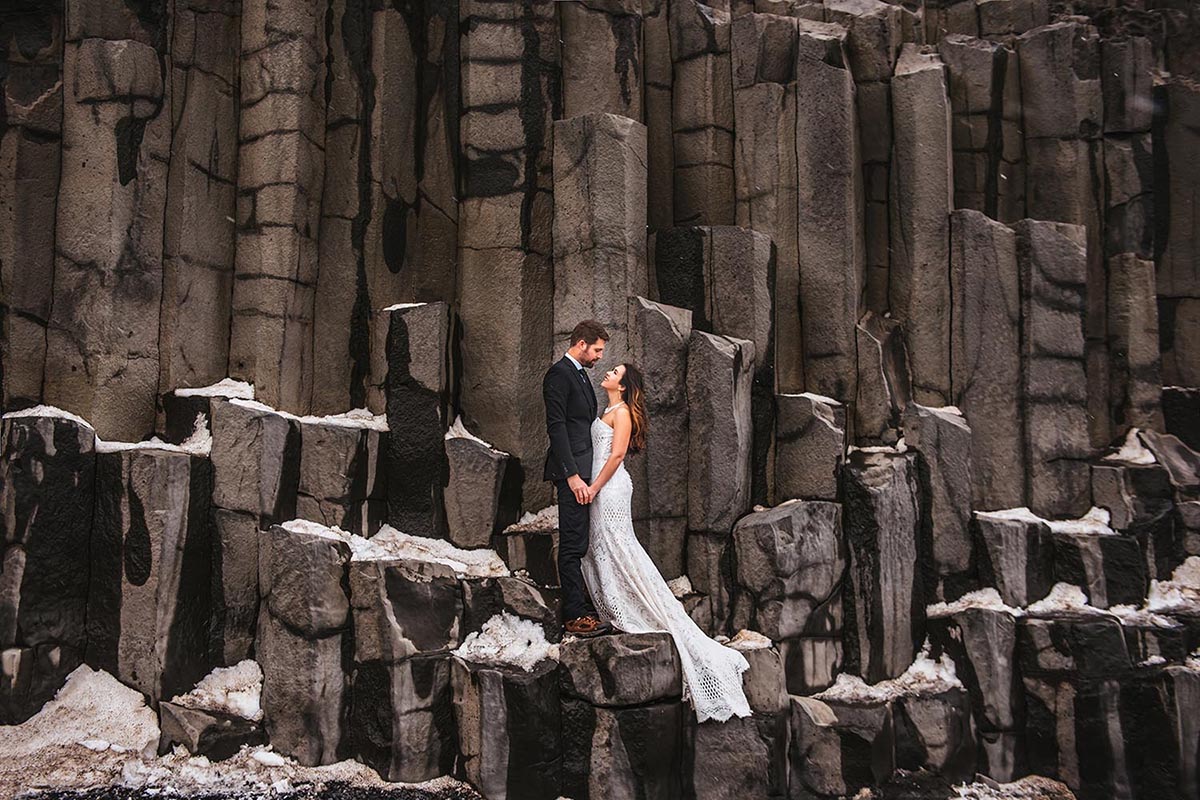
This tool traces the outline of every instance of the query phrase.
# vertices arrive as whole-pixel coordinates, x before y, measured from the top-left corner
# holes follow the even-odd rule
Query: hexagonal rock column
[[[643,119],[643,36],[641,0],[583,0],[565,4],[559,9],[562,41],[562,66],[563,120],[583,114],[600,113],[616,114],[635,120]]]
[[[855,325],[861,314],[859,303],[865,281],[862,185],[855,89],[845,50],[846,32],[838,26],[801,21],[797,47],[797,158],[799,202],[797,237],[799,255],[800,303],[804,349],[805,389],[846,402],[855,396]]]
[[[69,673],[83,660],[86,637],[85,629],[93,503],[95,495],[95,434],[88,424],[68,416],[22,416],[19,411],[0,421],[0,502],[5,510],[0,522],[4,550],[0,570],[0,645],[5,661],[5,691],[0,692],[0,721],[7,725],[24,721],[53,696]]]
[[[673,67],[671,55],[667,0],[642,0],[643,74],[643,119],[647,127],[648,175],[647,179],[648,227],[653,231],[674,225],[673,204],[673,174],[674,166],[673,143],[672,104]]]
[[[1102,213],[1104,198],[1104,172],[1101,142],[1103,111],[1099,38],[1094,29],[1075,22],[1061,22],[1031,30],[1017,39],[1021,76],[1027,160],[1027,213],[1030,218],[1071,223],[1085,227],[1082,245],[1086,246],[1085,333],[1088,357],[1087,391],[1091,418],[1090,437],[1093,445],[1102,446],[1110,441],[1105,399],[1108,391],[1106,369],[1106,281],[1102,233]]]
[[[209,671],[209,629],[212,587],[212,549],[210,515],[212,469],[208,459],[180,452],[139,447],[117,449],[111,443],[101,443],[97,455],[97,500],[90,554],[87,661],[143,692],[154,702],[185,692]]]
[[[1162,139],[1169,167],[1165,189],[1168,197],[1165,225],[1167,232],[1165,247],[1158,263],[1157,283],[1163,317],[1163,380],[1167,385],[1200,386],[1200,356],[1196,347],[1196,321],[1200,319],[1200,256],[1200,243],[1193,226],[1198,204],[1189,191],[1200,177],[1200,166],[1187,155],[1195,152],[1198,140],[1196,129],[1200,116],[1200,91],[1190,84],[1174,81],[1159,90],[1157,98],[1166,103],[1168,111]]]
[[[234,225],[238,158],[238,125],[239,19],[226,0],[190,0],[173,8],[171,58],[173,131],[168,175],[163,251],[163,300],[161,312],[159,393],[179,387],[207,386],[225,377],[227,373],[236,230]]]
[[[852,453],[843,474],[844,503],[842,523],[849,547],[849,580],[845,594],[847,665],[870,683],[900,676],[909,665],[923,636],[926,598],[919,561],[918,532],[921,512],[916,456],[893,451],[867,452],[859,450]]]
[[[1154,263],[1127,253],[1108,260],[1109,292],[1108,307],[1110,411],[1113,435],[1123,435],[1132,427],[1162,430],[1161,388],[1158,315]]]
[[[971,472],[971,508],[985,510],[1017,507],[1024,503],[1024,450],[1022,442],[1020,335],[1020,293],[1015,236],[1011,229],[973,210],[951,211],[951,301],[953,309],[951,333],[951,400],[965,415],[971,431],[971,448],[977,461],[989,467]]]
[[[899,437],[901,416],[911,397],[911,382],[904,339],[899,323],[868,310],[856,326],[857,350],[854,439],[859,444],[895,444]]]
[[[915,401],[939,406],[948,401],[950,392],[950,358],[949,213],[952,206],[953,184],[951,158],[950,115],[945,66],[934,54],[922,53],[917,45],[906,45],[901,51],[891,84],[894,149],[890,193],[890,229],[889,306],[893,317],[902,323],[908,349]]]
[[[448,724],[452,714],[449,651],[460,643],[463,610],[458,581],[452,568],[436,563],[387,558],[351,561],[349,581],[354,627],[354,653],[353,697],[349,728],[355,750],[388,781],[421,782],[450,772],[453,768],[455,741]]]
[[[521,509],[543,508],[550,500],[552,487],[541,478],[546,449],[544,410],[538,401],[543,372],[566,344],[553,342],[553,271],[551,267],[552,197],[552,122],[559,77],[559,37],[556,22],[556,4],[542,2],[519,6],[460,0],[462,112],[459,127],[463,191],[459,206],[459,310],[462,334],[462,410],[480,436],[511,455],[520,469]]]
[[[480,630],[491,618],[504,612],[539,623],[548,641],[553,642],[560,640],[563,634],[560,610],[560,598],[557,590],[539,586],[527,578],[509,575],[485,578],[472,577],[459,580],[463,595],[463,609],[462,636]]]
[[[753,512],[739,520],[733,531],[738,586],[748,593],[751,610],[750,625],[775,641],[830,631],[813,631],[809,617],[820,617],[820,608],[840,590],[846,564],[846,552],[841,533],[841,508],[837,503],[791,500],[773,508]]]
[[[286,0],[281,3],[249,0],[242,12],[238,187],[238,221],[229,374],[255,384],[257,397],[268,405],[296,413],[308,412],[312,393],[314,297],[318,271],[318,235],[325,163],[324,150],[326,59],[325,13],[303,0]]]
[[[688,493],[689,426],[686,379],[688,343],[692,330],[693,311],[637,298],[630,299],[631,313],[630,355],[646,376],[645,402],[647,413],[655,422],[647,431],[647,448],[642,452],[626,459],[626,464],[634,485],[633,509],[635,532],[665,578],[670,579],[684,573],[684,533],[687,523]]]
[[[596,706],[634,706],[678,698],[682,693],[681,668],[678,654],[670,635],[663,633],[633,634],[622,633],[590,640],[575,639],[562,645],[560,649],[562,689],[565,694]]]
[[[294,417],[281,414],[257,401],[235,399],[214,401],[212,422],[213,504],[220,508],[244,512],[257,516],[265,525],[295,518],[300,467],[301,442],[299,421]]]
[[[55,258],[55,206],[60,174],[63,103],[62,76],[62,6],[52,6],[32,15],[14,15],[11,30],[22,28],[30,32],[22,36],[21,61],[10,60],[0,93],[6,108],[4,130],[0,137],[0,207],[5,208],[4,223],[0,228],[0,281],[5,286],[0,327],[0,352],[4,362],[3,408],[37,404],[42,397],[46,350],[46,325],[50,316]]]
[[[1087,273],[1086,232],[1081,226],[1024,220],[1015,226],[1021,297],[1022,407],[1025,429],[1026,503],[1041,516],[1081,516],[1088,508],[1088,475],[1085,460],[1092,454],[1088,435],[1089,387],[1086,375],[1084,326]]]
[[[840,469],[845,457],[846,441],[846,407],[837,401],[810,393],[776,395],[775,474],[773,499],[778,503],[789,499],[836,500]]]
[[[100,13],[74,5],[67,7],[67,40],[64,48],[62,146],[73,154],[62,161],[56,208],[54,285],[56,293],[47,330],[44,401],[82,414],[108,439],[140,440],[153,430],[159,368],[158,326],[162,288],[163,227],[171,131],[170,99],[164,87],[162,54],[150,44],[135,39],[137,22],[128,21],[128,30],[104,29]],[[162,31],[144,37],[155,42]]]
[[[1012,607],[1024,607],[1047,596],[1054,584],[1053,555],[1053,542],[1049,528],[1044,520],[1022,512],[1022,508],[999,512],[974,512],[972,516],[972,531],[976,541],[975,550],[978,562],[979,580],[982,585],[996,588],[1005,604]]]
[[[774,242],[777,252],[772,292],[775,302],[774,327],[777,346],[774,361],[778,389],[797,392],[804,383],[799,303],[799,274],[796,225],[798,206],[796,158],[795,51],[798,23],[786,17],[763,14],[748,14],[734,18],[732,31],[733,97],[736,124],[734,150],[737,224],[764,234]],[[717,328],[723,333],[742,334]]]
[[[527,672],[518,667],[484,665],[451,657],[454,714],[461,757],[458,768],[461,775],[487,797],[519,796],[539,800],[552,800],[560,795],[561,743],[561,714],[558,663],[544,659]]]
[[[513,573],[522,574],[541,587],[559,587],[557,559],[558,535],[557,506],[551,506],[536,515],[527,513],[521,520],[507,527],[492,537],[492,546]]]
[[[1154,47],[1149,38],[1133,36],[1101,41],[1101,82],[1104,110],[1104,158],[1107,181],[1105,217],[1105,255],[1109,257],[1126,252],[1135,253],[1144,260],[1154,257],[1154,190],[1153,143],[1150,136],[1154,105],[1153,71],[1155,62]]]
[[[774,274],[776,267],[776,251],[768,236],[743,228],[720,226],[705,228],[679,228],[659,233],[655,238],[656,278],[660,300],[692,309],[694,326],[697,330],[750,340],[755,344],[755,366],[752,391],[753,444],[751,462],[751,491],[754,502],[767,502],[773,477],[772,454],[774,363]]]
[[[1131,536],[1115,535],[1110,531],[1053,531],[1055,580],[1083,587],[1088,597],[1089,604],[1097,608],[1107,608],[1114,605],[1139,605],[1145,597],[1148,587],[1146,563],[1137,539]]]
[[[947,83],[952,114],[951,137],[953,152],[954,208],[977,211],[1004,222],[1013,222],[1024,217],[1025,189],[1024,143],[1021,128],[1021,85],[1016,51],[1003,44],[952,33],[939,41],[938,51],[947,68]],[[1009,0],[991,5],[1008,4]]]
[[[1146,565],[1145,572],[1149,579],[1167,580],[1187,555],[1186,523],[1181,523],[1180,514],[1186,506],[1182,503],[1177,506],[1167,472],[1157,465],[1124,464],[1107,460],[1101,464],[1093,464],[1091,470],[1093,504],[1110,512],[1109,525],[1115,530],[1137,538]]]
[[[346,593],[347,567],[351,554],[350,545],[318,524],[298,522],[273,526],[259,537],[259,577],[262,599],[255,653],[264,675],[262,702],[264,721],[273,748],[307,766],[337,762],[347,755],[348,734],[349,678],[345,671],[352,644],[349,598]]]
[[[300,443],[300,464],[296,504],[296,516],[366,537],[373,535],[385,520],[386,461],[390,438],[384,420],[380,418],[341,417],[299,419]]]
[[[952,408],[936,409],[913,403],[906,408],[904,420],[905,442],[918,452],[918,477],[922,495],[922,550],[932,555],[932,563],[927,565],[926,586],[929,597],[953,599],[975,587],[974,558],[970,529],[973,464],[971,444],[971,431],[963,417]]]
[[[685,724],[685,744],[683,774],[684,796],[733,800],[745,797],[783,797],[787,789],[788,715],[785,711],[777,714],[757,714],[744,718],[732,717],[726,722],[709,721],[697,724],[692,714]]]
[[[443,491],[448,479],[444,432],[449,425],[448,408],[450,389],[450,325],[448,304],[441,302],[404,305],[383,310],[390,318],[387,330],[386,351],[386,400],[388,431],[387,522],[408,534],[441,538],[445,530]]]
[[[899,5],[892,5],[879,0],[830,0],[817,18],[840,25],[847,29],[846,50],[855,86],[865,215],[863,220],[866,270],[865,307],[880,313],[887,311],[888,271],[890,265],[889,220],[889,189],[893,140],[891,98],[891,80],[902,41],[914,41],[912,27],[921,25],[913,12]]]
[[[554,277],[554,341],[567,342],[576,323],[589,318],[600,320],[612,337],[605,352],[605,361],[616,365],[627,357],[630,322],[629,297],[648,294],[646,250],[646,128],[623,115],[590,113],[554,122],[554,210],[553,233]],[[594,383],[603,378],[600,370],[592,370]]]
[[[502,485],[510,458],[509,454],[492,447],[469,432],[459,417],[444,436],[448,473],[448,481],[444,494],[444,500],[449,540],[457,546],[465,548],[489,547],[496,529]]]
[[[734,112],[730,49],[731,19],[728,10],[691,0],[682,0],[668,5],[670,49],[673,66],[672,104],[673,153],[674,162],[673,185],[674,225],[731,225],[735,218],[734,158]]]
[[[894,770],[894,762],[890,707],[883,705],[878,715],[883,724],[868,719],[866,725],[843,725],[834,709],[820,699],[792,695],[790,699],[789,796],[801,798],[844,796],[856,791],[858,787],[882,783]]]

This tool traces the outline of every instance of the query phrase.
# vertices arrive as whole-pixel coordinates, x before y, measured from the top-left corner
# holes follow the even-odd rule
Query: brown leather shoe
[[[611,632],[611,627],[593,615],[586,615],[564,622],[564,629],[567,634],[583,638],[598,636]]]

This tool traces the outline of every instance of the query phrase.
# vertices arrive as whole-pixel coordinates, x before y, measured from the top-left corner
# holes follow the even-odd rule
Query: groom
[[[543,479],[554,482],[557,491],[559,515],[559,545],[558,560],[564,629],[567,634],[584,637],[607,633],[612,629],[598,618],[583,580],[580,563],[589,548],[589,506],[591,498],[588,487],[592,478],[591,426],[597,416],[597,397],[586,372],[602,357],[609,334],[596,320],[584,320],[573,329],[567,353],[548,370],[543,380],[543,389],[549,445]]]

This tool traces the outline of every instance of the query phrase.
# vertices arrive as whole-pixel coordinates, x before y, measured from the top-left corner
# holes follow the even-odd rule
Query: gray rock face
[[[163,238],[162,305],[160,323],[160,370],[157,391],[213,384],[227,375],[231,302],[235,256],[236,181],[238,162],[238,125],[239,19],[234,14],[210,13],[224,5],[210,0],[194,0],[174,7],[173,40],[171,44],[172,132]]]
[[[189,708],[164,700],[159,707],[161,733],[158,745],[159,752],[163,754],[170,752],[175,745],[181,745],[194,755],[202,755],[215,762],[234,756],[242,746],[262,745],[267,743],[265,731],[254,721],[219,712]]]
[[[711,635],[730,634],[735,611],[734,604],[734,546],[728,533],[704,533],[688,532],[686,546],[686,573],[698,596],[684,601],[691,617],[702,630]]]
[[[1152,115],[1153,62],[1153,47],[1150,40],[1140,35],[1127,38],[1102,40],[1101,45],[1101,85],[1103,98],[1105,134],[1149,131]]]
[[[856,442],[874,444],[894,444],[898,439],[901,415],[911,398],[911,380],[902,331],[898,323],[868,311],[856,326],[857,347],[858,351],[854,435]]]
[[[254,403],[236,400],[214,399],[212,406],[212,422],[213,505],[221,508],[249,513],[266,525],[294,518],[297,499],[301,442],[298,422]]]
[[[360,663],[375,662],[393,664],[413,656],[448,652],[460,644],[463,611],[458,582],[451,567],[436,563],[398,559],[355,560],[349,566],[349,584],[353,615],[355,660]]]
[[[735,218],[734,155],[734,115],[731,58],[731,23],[728,8],[710,7],[694,0],[668,4],[670,51],[673,64],[672,104],[674,225],[731,225]]]
[[[751,384],[757,350],[751,341],[693,331],[689,340],[687,389],[690,432],[688,472],[688,522],[690,530],[726,533],[731,530],[734,522],[750,506],[751,424]]]
[[[653,704],[632,708],[597,707],[577,700],[564,700],[562,704],[563,754],[562,792],[573,798],[601,798],[680,797],[684,714],[689,711],[679,702]]]
[[[680,696],[682,689],[679,656],[670,635],[653,632],[649,634],[620,634],[589,639],[575,639],[560,646],[562,690],[566,695],[579,698],[595,706],[636,706],[657,703]]]
[[[807,636],[781,641],[778,645],[783,662],[788,693],[792,695],[809,695],[830,687],[843,666],[844,660],[842,600],[840,595],[821,609],[822,627],[819,635]]]
[[[951,212],[951,298],[955,311],[951,333],[951,382],[953,403],[964,412],[971,429],[971,449],[980,468],[971,471],[971,508],[986,510],[1017,507],[1024,503],[1024,456],[1020,394],[1021,367],[1020,344],[1020,292],[1016,262],[1016,241],[1012,230],[974,210]]]
[[[86,611],[89,588],[88,548],[92,529],[92,509],[95,496],[95,435],[91,428],[62,417],[18,417],[6,417],[0,424],[3,442],[0,452],[0,501],[4,510],[2,526],[4,553],[0,573],[0,646],[12,661],[12,674],[6,670],[7,695],[0,704],[4,725],[27,720],[60,687],[63,680],[84,658]]]
[[[791,696],[790,723],[791,739],[789,747],[790,781],[790,796],[803,798],[844,795],[860,786],[882,784],[895,771],[895,737],[891,704],[884,702],[856,706],[814,698]]]
[[[894,710],[894,720],[897,744],[896,759],[898,769],[913,771],[923,769],[954,782],[971,780],[976,773],[976,746],[969,703],[966,694],[962,689],[955,688],[933,694],[899,697]]]
[[[775,715],[788,712],[789,704],[784,667],[780,652],[774,646],[741,651],[749,664],[749,669],[743,673],[743,688],[752,711],[758,714]]]
[[[930,638],[936,647],[954,660],[956,674],[966,687],[973,707],[976,724],[984,732],[1016,732],[1022,728],[1024,709],[1016,660],[1016,619],[1006,611],[971,607],[946,618],[930,619]]]
[[[183,453],[141,448],[96,454],[97,500],[90,551],[91,573],[88,580],[87,660],[157,701],[188,691],[211,667],[209,655],[212,553],[210,510],[212,471],[208,460]]]
[[[643,120],[647,127],[647,211],[649,228],[653,231],[674,225],[673,202],[674,171],[672,105],[673,66],[671,56],[668,4],[665,0],[642,0],[642,27],[643,45],[642,64],[644,80],[643,89],[644,114]]]
[[[1161,431],[1163,424],[1161,404],[1162,383],[1160,375],[1159,334],[1157,299],[1155,294],[1153,262],[1141,260],[1129,253],[1108,260],[1108,309],[1110,410],[1113,434],[1123,435],[1131,426]]]
[[[0,137],[0,204],[4,209],[4,224],[0,226],[0,280],[6,288],[0,306],[4,311],[0,332],[0,352],[4,361],[3,402],[6,409],[37,403],[42,397],[46,352],[46,324],[50,317],[55,259],[55,196],[59,186],[62,142],[63,93],[62,84],[63,47],[61,30],[63,15],[61,7],[41,9],[39,14],[17,17],[38,40],[35,46],[32,35],[22,39],[21,61],[10,61],[0,92],[5,106],[5,119]]]
[[[753,599],[752,627],[775,641],[818,632],[809,628],[809,617],[840,589],[846,565],[846,552],[841,533],[843,509],[836,503],[797,500],[784,503],[771,509],[751,513],[739,520],[733,531],[738,583]]]
[[[950,104],[947,96],[946,67],[936,56],[921,53],[916,45],[903,47],[891,83],[895,165],[891,172],[890,206],[891,260],[889,271],[889,300],[893,318],[901,322],[908,347],[915,401],[931,405],[942,405],[950,395],[950,343],[951,305],[949,277],[949,214],[953,198],[950,125]]]
[[[860,159],[853,79],[846,65],[844,28],[802,22],[797,45],[797,166],[801,200],[798,221],[800,301],[805,359],[805,389],[846,402],[855,396],[855,325],[860,316],[859,300],[865,281],[864,243],[861,216],[863,189],[858,164]]]
[[[1099,37],[1086,26],[1075,22],[1059,22],[1028,31],[1017,40],[1023,88],[1023,99],[1026,109],[1026,137],[1031,138],[1058,138],[1095,137],[1101,133],[1103,122],[1103,106],[1100,75]]]
[[[292,531],[277,525],[261,533],[259,555],[259,580],[261,599],[255,655],[264,672],[262,701],[264,724],[273,747],[306,765],[330,764],[345,757],[348,733],[349,679],[344,666],[351,656],[353,639],[350,629],[350,600],[346,593],[349,545],[338,539],[316,533]]]
[[[1022,401],[1025,430],[1026,496],[1030,509],[1041,516],[1080,516],[1088,509],[1087,469],[1084,461],[1091,453],[1088,432],[1088,385],[1085,370],[1084,330],[1086,266],[1085,231],[1077,226],[1028,220],[1015,225],[1021,290]]]
[[[212,586],[213,624],[210,651],[217,665],[229,666],[249,657],[254,643],[259,605],[258,576],[259,521],[256,514],[213,508],[213,541]]]
[[[759,715],[742,718],[734,717],[725,722],[710,721],[686,726],[687,747],[684,758],[684,796],[730,799],[744,797],[778,797],[784,794],[787,784],[787,714],[781,713],[777,715]]]
[[[899,676],[908,667],[923,637],[925,596],[918,556],[918,529],[921,515],[916,458],[910,454],[856,452],[852,453],[846,468],[844,486],[843,524],[850,554],[848,592],[844,595],[847,619],[846,643],[849,650],[847,664],[870,683]]]
[[[305,420],[300,420],[300,465],[298,482],[297,510],[300,517],[363,536],[372,536],[383,522],[385,489],[387,485],[384,456],[389,445],[389,433],[364,425],[354,425]]]
[[[525,796],[541,798],[559,796],[561,783],[562,739],[559,681],[555,662],[543,661],[528,672],[515,668],[493,667],[466,662],[456,657],[451,659],[454,716],[457,726],[461,769],[468,781],[488,797]]]
[[[1004,603],[1013,607],[1023,607],[1046,596],[1054,584],[1053,557],[1053,542],[1049,528],[1044,522],[993,514],[975,512],[972,521],[975,536],[981,584],[996,587]]]
[[[459,547],[474,548],[490,546],[497,522],[502,486],[509,459],[509,455],[478,440],[462,436],[445,438],[445,448],[448,467],[448,481],[444,495],[448,535],[449,540]]]
[[[391,311],[386,344],[387,363],[386,382],[388,434],[387,441],[387,485],[388,521],[396,528],[412,535],[443,538],[445,530],[443,491],[448,479],[444,434],[447,425],[450,384],[449,309],[446,303],[436,302],[398,308]]]
[[[932,556],[931,584],[927,587],[932,597],[956,597],[972,587],[974,561],[970,528],[973,483],[972,432],[961,415],[948,410],[929,408],[912,402],[906,410],[904,420],[905,442],[918,452],[918,473],[921,492],[923,546]]]
[[[61,301],[53,303],[46,334],[46,366],[43,397],[48,402],[88,418],[103,438],[137,441],[152,432],[159,367],[158,325],[163,271],[163,221],[171,136],[170,102],[158,50],[148,44],[127,38],[130,33],[113,31],[113,39],[97,38],[85,13],[69,7],[63,63],[62,147],[73,155],[62,159],[58,201],[56,205],[54,288]],[[125,139],[120,148],[114,146],[114,132]]]
[[[640,0],[590,0],[561,8],[563,119],[597,112],[618,115],[637,120],[643,118],[643,59],[635,55],[643,52],[643,8]]]
[[[793,499],[836,500],[840,469],[845,456],[847,415],[846,408],[842,404],[819,395],[801,393],[775,395],[776,419],[774,465],[774,499],[778,502]]]
[[[1194,152],[1196,140],[1195,124],[1200,118],[1200,92],[1192,85],[1174,81],[1167,84],[1160,96],[1165,98],[1169,112],[1163,135],[1166,157],[1172,169],[1168,177],[1168,193],[1172,200],[1170,207],[1164,211],[1167,240],[1158,267],[1157,283],[1160,294],[1173,298],[1196,297],[1200,290],[1200,245],[1188,220],[1194,219],[1196,201],[1183,187],[1195,185],[1200,168],[1186,153]],[[1200,361],[1194,347],[1168,348],[1164,343],[1164,380],[1195,386],[1195,381],[1176,381],[1171,375],[1197,376]],[[1171,351],[1174,369],[1174,373],[1167,369],[1167,351]],[[1197,312],[1193,309],[1189,317],[1194,321]]]
[[[463,637],[472,632],[481,630],[486,622],[496,615],[505,612],[540,623],[548,641],[558,641],[562,636],[561,619],[558,592],[539,586],[527,579],[513,576],[503,576],[495,578],[473,578],[460,580],[463,596],[463,612],[461,633]]]
[[[491,5],[471,0],[459,3],[461,88],[463,109],[459,122],[463,194],[459,204],[459,312],[462,328],[462,371],[461,402],[464,414],[482,438],[514,456],[522,471],[521,509],[534,510],[549,504],[552,486],[540,480],[546,447],[543,405],[528,400],[540,396],[541,375],[567,343],[553,342],[551,243],[552,225],[552,122],[557,95],[559,54],[555,4],[537,3],[519,16],[492,13]],[[536,70],[520,66],[538,63]]]
[[[311,401],[313,374],[312,334],[318,261],[318,235],[325,163],[322,148],[326,111],[326,62],[325,15],[299,0],[277,4],[254,0],[243,8],[241,38],[237,235],[228,374],[255,384],[257,398],[268,405],[295,413],[307,413]]]
[[[1139,604],[1146,596],[1148,585],[1145,562],[1136,538],[1128,536],[1091,533],[1053,533],[1056,581],[1065,582],[1082,587],[1088,596],[1090,605],[1099,608],[1107,608],[1112,605]]]
[[[1135,134],[1106,136],[1103,144],[1105,177],[1107,185],[1104,210],[1104,252],[1109,258],[1125,253],[1133,253],[1146,260],[1152,259],[1154,254],[1154,213],[1153,146],[1152,137],[1143,132]]]

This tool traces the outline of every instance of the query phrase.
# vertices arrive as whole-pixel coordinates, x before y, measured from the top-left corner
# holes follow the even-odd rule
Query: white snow
[[[866,684],[860,677],[845,673],[839,674],[833,686],[814,696],[819,700],[870,703],[884,702],[904,696],[915,696],[935,694],[955,688],[962,689],[963,685],[957,677],[954,665],[948,655],[944,654],[936,661],[930,657],[930,645],[928,639],[915,660],[900,677],[871,685]]]
[[[545,659],[558,660],[558,644],[547,643],[543,628],[537,623],[517,617],[506,611],[489,619],[483,626],[481,631],[470,633],[453,654],[466,661],[497,666],[512,666],[528,671]]]
[[[1120,448],[1117,452],[1102,457],[1104,461],[1143,465],[1158,463],[1152,452],[1145,447],[1138,434],[1139,428],[1130,428]]]
[[[1161,665],[1167,663],[1165,658],[1160,655],[1152,655],[1137,664],[1139,666],[1143,666],[1145,667]]]
[[[405,534],[388,525],[383,525],[373,537],[360,543],[353,556],[354,560],[371,560],[383,558],[399,558],[443,564],[453,569],[458,577],[497,577],[508,576],[510,572],[498,554],[492,549],[467,550],[456,547],[448,541]],[[356,546],[352,540],[352,549]]]
[[[907,452],[907,446],[904,437],[900,437],[894,445],[889,446],[885,445],[877,446],[862,446],[862,447],[851,445],[846,448],[847,455],[853,452],[874,453],[899,454]]]
[[[175,389],[174,394],[178,397],[188,397],[188,396],[233,398],[253,400],[255,395],[253,385],[247,382],[235,380],[227,377],[216,383],[205,387],[191,387]]]
[[[668,587],[676,598],[680,598],[693,593],[693,588],[688,575],[681,575],[667,582]]]
[[[1023,616],[1025,612],[1021,609],[1008,606],[1003,601],[999,593],[995,588],[987,587],[964,595],[953,602],[941,602],[933,604],[927,607],[927,616],[933,618],[948,617],[969,609],[984,609],[1004,612],[1016,617]]]
[[[1015,521],[1030,523],[1045,522],[1045,520],[1035,514],[1027,507],[1012,508],[994,511],[977,511],[973,513],[978,517],[985,519]]]
[[[254,660],[244,660],[233,666],[215,669],[206,676],[188,693],[174,697],[171,702],[188,708],[221,712],[255,721],[262,720],[261,698],[263,674],[259,665]]]
[[[321,416],[308,415],[300,416],[273,408],[256,400],[234,398],[229,401],[239,406],[261,412],[272,414],[307,425],[331,425],[343,427],[368,429],[382,431],[388,431],[386,415],[374,415],[366,408],[353,409],[340,414]]]
[[[1075,533],[1105,535],[1112,535],[1116,533],[1109,525],[1111,517],[1109,510],[1093,506],[1087,513],[1078,519],[1068,520],[1049,520],[1036,515],[1027,507],[1014,508],[995,511],[978,511],[973,513],[979,518],[987,520],[1003,520],[1046,524],[1053,533]]]
[[[1082,588],[1071,584],[1059,582],[1055,584],[1045,598],[1029,605],[1026,609],[1027,613],[1038,615],[1062,612],[1097,615],[1104,615],[1106,611],[1090,606],[1087,598]]]
[[[8,412],[2,415],[4,419],[30,417],[48,417],[65,419],[92,430],[92,425],[82,418],[70,412],[48,405],[39,405],[32,407]]]
[[[389,312],[411,308],[420,307],[428,304],[427,303],[421,302],[411,302],[407,303],[397,303],[382,309],[383,312]]]
[[[536,513],[527,512],[515,523],[504,529],[503,533],[526,532],[548,532],[558,529],[558,510],[557,505],[547,507]]]
[[[319,536],[324,538],[349,542],[350,534],[336,527],[329,527],[311,520],[299,519],[294,519],[279,524],[283,528],[291,532]]]
[[[771,648],[773,645],[772,640],[764,635],[758,632],[746,629],[741,629],[728,641],[724,643],[727,647],[744,652],[754,650]]]
[[[840,407],[842,403],[836,399],[813,392],[805,392],[798,395],[820,403],[836,407]]]
[[[487,442],[476,436],[468,431],[460,416],[458,416],[447,431],[444,437],[447,440],[458,438],[462,438],[474,441],[496,453],[505,455],[509,454],[496,448]]]
[[[1125,625],[1150,626],[1165,628],[1176,628],[1181,627],[1180,623],[1167,617],[1152,612],[1144,608],[1138,608],[1132,605],[1114,605],[1107,610],[1115,616]]]
[[[199,413],[195,420],[192,434],[179,445],[167,443],[156,436],[142,442],[119,442],[102,440],[99,436],[96,437],[95,450],[99,453],[109,453],[143,449],[173,452],[205,457],[210,456],[213,442],[211,434],[208,429],[205,413]]]
[[[1170,581],[1152,580],[1145,608],[1150,612],[1195,611],[1200,612],[1200,556],[1191,556],[1184,561],[1173,573]]]
[[[963,784],[953,787],[955,797],[961,800],[1045,800],[1050,797],[1061,798],[1073,796],[1065,785],[1052,779],[1035,775],[1030,775],[1010,783],[997,783],[992,781]]]

